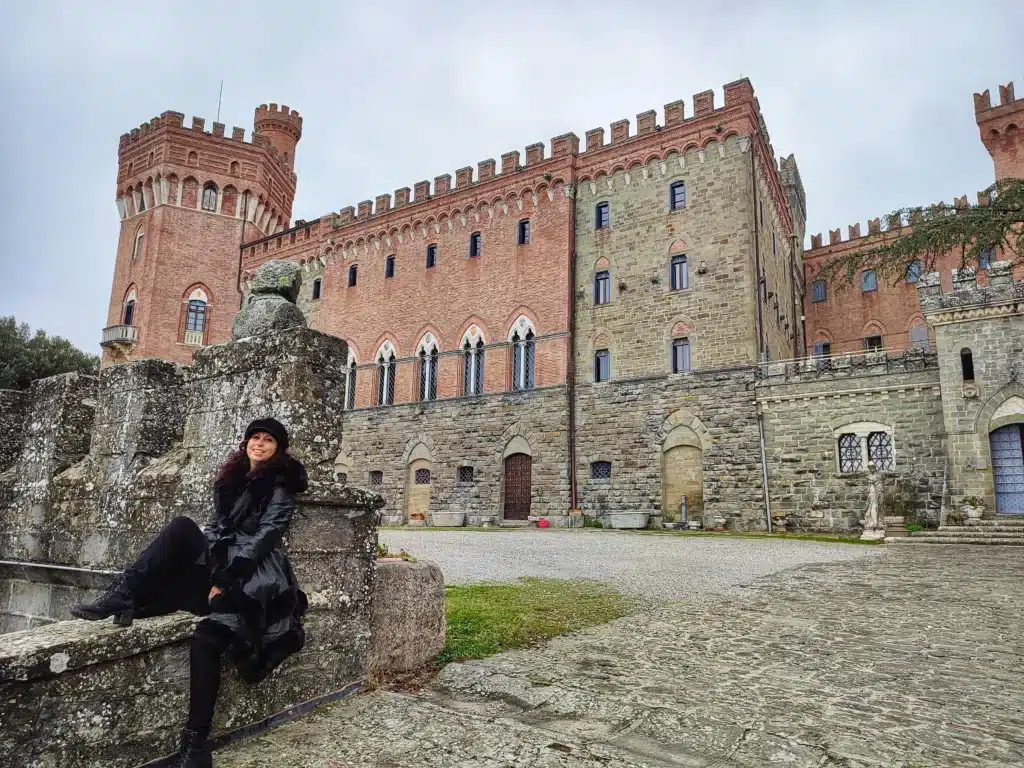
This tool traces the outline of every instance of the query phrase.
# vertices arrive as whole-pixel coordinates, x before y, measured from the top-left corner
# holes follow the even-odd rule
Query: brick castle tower
[[[227,137],[224,124],[215,122],[207,132],[204,118],[193,118],[191,127],[184,127],[184,114],[168,111],[119,138],[116,204],[121,223],[107,324],[102,334],[103,366],[132,359],[159,358],[188,364],[194,348],[229,340],[231,321],[239,306],[240,243],[258,240],[288,227],[297,181],[293,168],[295,149],[301,136],[302,118],[288,107],[271,104],[256,108],[252,143],[246,142],[244,129],[235,127]]]
[[[975,114],[982,141],[993,159],[996,181],[1011,178],[1024,178],[1024,142],[1021,130],[1024,125],[1024,99],[1015,100],[1013,82],[999,87],[1000,103],[993,108],[989,90],[974,95]]]

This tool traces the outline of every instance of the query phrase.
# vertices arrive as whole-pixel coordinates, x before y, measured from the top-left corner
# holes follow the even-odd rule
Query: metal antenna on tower
[[[217,114],[216,118],[216,122],[220,122],[220,116],[222,100],[223,92],[223,87],[225,81],[221,80],[219,93],[218,100]]]

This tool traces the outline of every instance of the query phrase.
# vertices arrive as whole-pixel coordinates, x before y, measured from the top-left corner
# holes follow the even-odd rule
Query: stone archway
[[[405,520],[408,521],[413,514],[423,515],[425,520],[429,513],[431,490],[433,481],[434,466],[428,447],[423,443],[417,443],[409,452],[407,458],[407,470],[405,488]]]
[[[703,470],[702,466],[703,450],[699,435],[690,427],[685,425],[678,425],[672,429],[664,439],[662,447],[662,515],[666,521],[680,521],[682,517],[682,506],[685,500],[686,516],[689,520],[702,518],[704,509],[703,496]]]

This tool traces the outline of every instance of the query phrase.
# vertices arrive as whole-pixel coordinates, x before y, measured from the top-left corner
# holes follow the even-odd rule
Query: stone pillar
[[[182,439],[184,420],[184,367],[160,360],[143,360],[104,369],[100,374],[96,411],[89,454],[55,479],[54,524],[62,531],[50,551],[51,563],[98,568],[123,568],[168,521],[166,500],[158,502],[161,497],[172,498],[177,491],[176,474],[158,471],[176,457],[181,465],[180,451],[171,448]],[[154,473],[165,478],[163,483],[146,482],[146,477]]]
[[[81,459],[88,450],[90,430],[94,412],[97,381],[94,377],[71,373],[34,381],[28,393],[29,403],[25,417],[22,449],[11,467],[0,476],[0,559],[13,559],[45,562],[50,560],[49,551],[53,539],[63,532],[54,530],[52,500],[55,476]]]

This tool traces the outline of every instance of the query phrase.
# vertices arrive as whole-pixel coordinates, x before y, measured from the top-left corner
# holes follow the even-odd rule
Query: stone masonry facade
[[[849,530],[857,525],[866,492],[863,470],[840,472],[837,453],[844,426],[856,425],[858,440],[889,440],[897,459],[886,480],[891,499],[908,517],[931,523],[968,486],[981,495],[992,474],[980,458],[970,466],[988,480],[969,481],[959,469],[944,367],[958,365],[951,344],[941,345],[911,282],[840,291],[829,285],[821,302],[813,281],[818,264],[867,242],[858,226],[804,244],[808,202],[794,155],[777,157],[752,86],[746,79],[724,85],[721,107],[710,90],[637,116],[578,136],[570,133],[447,173],[308,220],[289,221],[296,180],[292,164],[303,120],[284,106],[257,109],[253,144],[205,130],[202,119],[186,130],[179,113],[168,113],[121,139],[118,198],[122,221],[108,336],[104,364],[151,357],[186,363],[195,350],[225,341],[234,308],[246,301],[254,270],[270,259],[294,261],[303,270],[298,302],[311,327],[341,339],[333,400],[354,425],[332,460],[335,473],[383,492],[386,523],[405,524],[412,510],[434,516],[461,512],[469,524],[506,522],[510,466],[528,466],[528,515],[567,525],[573,512],[606,522],[617,513],[640,513],[649,525],[678,520],[684,508],[708,526],[765,530],[773,518],[809,530]],[[1000,89],[1000,106],[975,96],[976,118],[1000,179],[1018,172],[1021,103],[1010,85]],[[941,288],[953,292],[951,256],[939,261]],[[1002,353],[1013,356],[1019,330],[1011,323]],[[865,351],[865,337],[881,336],[886,352]],[[129,291],[135,327],[122,329]],[[140,261],[135,251],[138,224],[146,224]],[[825,367],[804,357],[830,353]],[[993,275],[975,277],[983,290]]]

